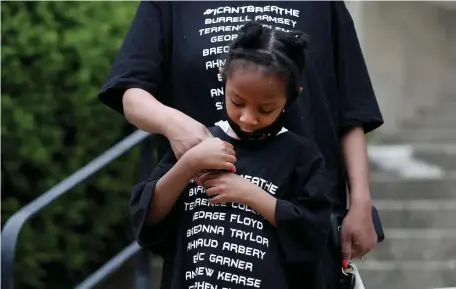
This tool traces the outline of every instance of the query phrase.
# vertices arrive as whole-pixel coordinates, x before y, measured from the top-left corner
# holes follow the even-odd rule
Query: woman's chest
[[[331,8],[329,4],[324,2],[288,1],[273,1],[269,2],[247,1],[207,1],[205,2],[178,2],[173,9],[173,34],[178,37],[174,38],[176,46],[187,45],[187,49],[179,49],[183,52],[197,54],[205,59],[213,59],[227,51],[227,43],[235,39],[241,28],[248,21],[258,21],[271,28],[283,31],[299,30],[316,39],[321,32],[329,29],[331,25]]]
[[[310,36],[310,43],[307,56],[321,67],[326,67],[327,63],[331,63],[331,41],[332,37],[331,26],[331,12],[330,5],[326,2],[300,1],[282,1],[268,2],[246,1],[183,1],[173,3],[171,32],[169,36],[171,40],[171,57],[170,61],[172,82],[180,84],[172,87],[174,95],[172,105],[193,117],[210,125],[220,119],[220,113],[223,109],[224,91],[219,70],[225,64],[224,55],[228,50],[228,45],[236,38],[242,27],[248,21],[255,20],[279,30],[301,30]],[[204,110],[206,115],[202,116],[197,113]]]

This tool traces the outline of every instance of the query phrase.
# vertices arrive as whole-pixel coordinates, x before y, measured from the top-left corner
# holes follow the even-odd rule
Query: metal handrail
[[[106,278],[111,273],[115,271],[123,264],[128,260],[138,253],[141,249],[137,242],[132,242],[131,244],[110,260],[88,278],[82,282],[82,283],[75,287],[75,289],[89,289],[93,288]]]
[[[4,227],[1,234],[1,289],[13,289],[13,270],[15,262],[15,253],[19,234],[25,223],[43,209],[73,188],[128,151],[132,148],[148,138],[150,134],[141,130],[137,130],[109,149],[101,155],[82,168],[77,171],[55,186],[27,205],[22,208],[9,218]],[[131,245],[133,249],[136,247]],[[81,287],[84,288],[91,288],[89,287]]]

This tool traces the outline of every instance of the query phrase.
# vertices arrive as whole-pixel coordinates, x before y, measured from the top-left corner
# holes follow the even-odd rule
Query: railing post
[[[150,289],[150,276],[151,272],[150,263],[150,256],[148,250],[142,249],[135,255],[135,261],[136,265],[135,276],[136,289]],[[148,137],[141,145],[140,158],[139,180],[142,181],[148,178],[152,172],[153,166],[153,147],[152,138]]]

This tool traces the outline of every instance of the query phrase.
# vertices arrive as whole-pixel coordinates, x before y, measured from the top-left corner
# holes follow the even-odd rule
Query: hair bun
[[[268,29],[258,22],[252,21],[245,24],[240,30],[237,39],[232,43],[231,48],[234,49],[238,48],[251,49],[255,49],[259,47],[261,43],[260,39],[264,33]]]
[[[287,33],[287,37],[283,40],[284,44],[288,45],[293,48],[301,51],[306,49],[308,46],[308,37],[303,33],[298,31],[295,31]]]
[[[253,21],[249,21],[251,22],[248,22],[244,25],[241,27],[240,31],[246,34],[246,35],[250,35],[253,37],[258,36],[263,32],[264,28],[262,24],[258,22]]]
[[[304,69],[305,65],[306,55],[306,50],[308,46],[308,40],[307,35],[299,31],[291,31],[289,32],[277,32],[277,39],[283,46],[280,50],[292,61],[293,61],[296,66],[300,72]]]

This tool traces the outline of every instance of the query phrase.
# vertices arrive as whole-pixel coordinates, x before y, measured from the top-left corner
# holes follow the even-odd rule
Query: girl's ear
[[[299,89],[299,93],[301,93],[303,89],[301,86]]]
[[[223,67],[219,67],[219,73],[221,74],[223,71]]]

